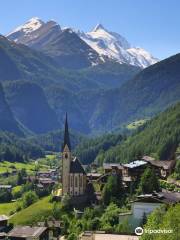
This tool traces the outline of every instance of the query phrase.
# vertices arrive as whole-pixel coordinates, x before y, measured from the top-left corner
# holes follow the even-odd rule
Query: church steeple
[[[66,145],[67,145],[70,151],[71,151],[71,146],[69,134],[68,123],[68,119],[67,114],[66,112],[65,125],[64,133],[64,137],[63,150]]]

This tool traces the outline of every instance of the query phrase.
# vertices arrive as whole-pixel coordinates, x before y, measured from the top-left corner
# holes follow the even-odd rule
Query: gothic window
[[[78,187],[78,180],[76,175],[75,178],[75,187]]]
[[[80,176],[80,187],[82,187],[83,180],[83,176]]]
[[[68,154],[66,152],[65,157],[66,160],[68,158]]]
[[[71,187],[73,187],[73,176],[71,176]]]

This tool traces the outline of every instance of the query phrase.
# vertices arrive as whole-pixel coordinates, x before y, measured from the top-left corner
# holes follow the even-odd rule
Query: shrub
[[[38,199],[38,197],[34,191],[28,191],[30,192],[25,193],[23,197],[23,205],[25,208],[36,202]]]

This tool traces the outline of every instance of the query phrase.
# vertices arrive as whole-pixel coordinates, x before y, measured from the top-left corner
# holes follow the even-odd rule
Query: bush
[[[5,189],[1,189],[0,192],[0,202],[4,202],[2,203],[6,202],[10,202],[12,199],[12,195],[10,191],[9,193],[9,191]]]
[[[112,202],[117,203],[119,204],[122,203],[123,191],[122,181],[121,181],[120,177],[116,176],[110,176],[109,175],[108,180],[103,189],[103,202],[105,205],[109,205],[111,201]]]
[[[38,197],[34,191],[28,191],[30,192],[25,193],[23,197],[23,205],[25,208],[36,202],[38,199]]]
[[[152,193],[154,191],[158,191],[160,190],[160,186],[159,181],[154,171],[150,168],[146,168],[146,169],[141,177],[140,183],[139,186],[138,193],[149,194],[147,193]]]

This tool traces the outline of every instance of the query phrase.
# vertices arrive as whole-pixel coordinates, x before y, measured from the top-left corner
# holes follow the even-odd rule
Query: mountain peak
[[[33,17],[31,18],[26,22],[44,22],[38,17]]]
[[[34,18],[29,19],[26,23],[18,27],[12,32],[7,35],[9,35],[16,32],[21,31],[25,33],[28,33],[36,30],[40,28],[44,23],[41,19],[37,17],[32,17]]]
[[[93,32],[95,32],[99,30],[105,30],[104,26],[103,25],[99,23],[100,24],[97,24],[93,30]]]

